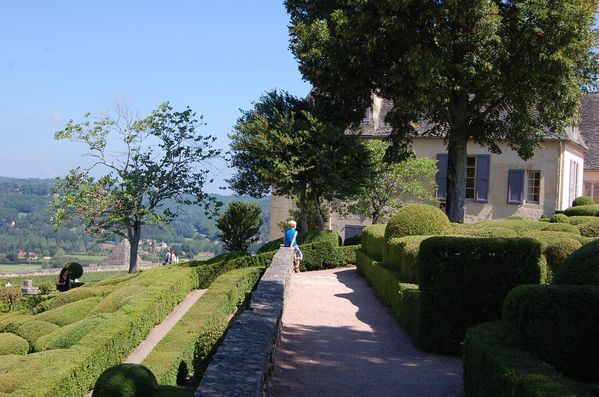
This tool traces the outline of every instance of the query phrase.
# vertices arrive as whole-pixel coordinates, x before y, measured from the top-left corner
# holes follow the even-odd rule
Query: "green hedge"
[[[417,285],[400,282],[398,272],[384,266],[379,262],[375,261],[362,251],[357,251],[357,268],[364,276],[369,284],[380,298],[391,310],[394,316],[400,324],[412,338],[417,338],[419,326],[419,310],[420,292]]]
[[[597,334],[599,327],[599,286],[555,285],[540,285],[538,286],[520,286],[512,290],[505,300],[503,307],[503,320],[507,322],[514,337],[514,345],[522,348],[554,366],[565,375],[580,381],[599,382],[599,341]]]
[[[577,226],[591,220],[595,220],[598,219],[594,216],[570,216],[572,217],[568,217],[568,223],[572,225]]]
[[[582,247],[580,243],[574,240],[568,239],[561,239],[550,242],[545,246],[543,248],[543,252],[547,261],[547,264],[551,273],[551,278],[553,278],[553,274],[562,266],[570,255],[579,248]]]
[[[568,216],[564,214],[555,214],[550,218],[550,222],[553,223],[568,223]]]
[[[525,351],[511,346],[511,335],[508,325],[502,321],[498,321],[480,324],[468,329],[465,339],[464,348],[464,385],[466,397],[592,397],[598,395],[584,385],[562,376],[551,366]]]
[[[34,312],[38,313],[58,308],[67,304],[79,301],[83,299],[94,297],[102,297],[110,294],[116,285],[132,278],[131,277],[125,278],[119,276],[114,278],[119,280],[119,282],[114,284],[103,284],[102,286],[92,285],[87,285],[64,292],[60,293],[56,296],[41,303],[34,308]],[[108,282],[110,280],[104,280]],[[112,280],[114,283],[116,280]]]
[[[503,299],[512,288],[521,284],[537,284],[545,282],[547,275],[547,270],[541,250],[541,246],[536,240],[519,238],[505,239],[495,238],[431,237],[421,243],[418,261],[419,269],[421,317],[420,337],[415,341],[419,346],[428,351],[440,353],[461,353],[461,345],[467,328],[476,324],[499,318]]]
[[[298,234],[297,241],[298,245],[315,243],[320,242],[327,241],[336,246],[341,245],[341,239],[337,232],[330,230],[324,231],[317,231],[306,233],[302,233]],[[280,239],[273,240],[263,245],[258,249],[258,253],[268,252],[277,250],[283,244],[284,240],[283,238],[278,238]]]
[[[421,242],[431,236],[406,236],[408,237],[394,238],[390,239],[385,245],[383,255],[383,264],[396,270],[400,271],[401,276],[401,280],[405,282],[418,284],[418,270],[417,259]]]
[[[581,206],[591,205],[595,205],[597,204],[593,198],[588,196],[580,196],[576,198],[575,198],[572,203],[572,207]]]
[[[19,336],[12,333],[0,333],[0,356],[12,354],[24,355],[28,353],[30,348],[29,344],[26,340]]]
[[[535,231],[524,234],[523,237],[535,239],[542,241],[552,239],[550,240],[559,239],[573,239],[577,241],[583,245],[588,243],[593,240],[593,239],[576,234],[564,232],[554,231]]]
[[[568,223],[552,223],[543,228],[542,231],[564,232],[580,235],[581,234],[578,228]]]
[[[429,235],[440,235],[445,233],[451,228],[450,223],[445,213],[438,208],[431,205],[423,204],[412,204],[401,208],[393,214],[388,223],[385,232],[385,239],[389,240],[393,238],[417,235],[420,236]]]
[[[52,332],[60,327],[55,324],[44,321],[38,320],[30,320],[20,325],[14,332],[17,335],[21,337],[27,341],[32,348],[37,339],[42,336]]]
[[[95,330],[101,323],[107,319],[110,314],[101,314],[86,318],[58,329],[37,339],[33,347],[33,351],[40,351],[56,349],[67,349],[78,343],[82,339]]]
[[[227,329],[230,316],[235,312],[239,302],[243,301],[259,279],[264,267],[254,267],[240,270],[235,270],[222,275],[211,285],[209,289],[159,343],[142,364],[152,370],[161,384],[175,385],[186,377],[186,370],[194,374],[194,379],[199,380],[213,351]]]
[[[33,319],[50,322],[61,327],[79,321],[88,315],[98,304],[102,298],[98,297],[91,297],[67,304],[57,308],[35,315]]]
[[[0,332],[13,332],[22,324],[27,321],[31,320],[33,317],[32,315],[19,312],[14,312],[14,314],[0,320]]]
[[[385,234],[386,224],[376,224],[367,227],[362,230],[361,237],[361,241],[362,249],[370,256],[376,259],[380,260],[382,259],[385,246]]]
[[[159,387],[156,378],[152,372],[144,366],[137,364],[119,364],[105,370],[100,376],[95,384],[93,393],[94,397],[149,397],[159,390]]]
[[[581,285],[588,284],[599,285],[599,239],[583,246],[575,251],[569,256],[555,273],[553,280],[554,284],[568,284]]]
[[[595,205],[584,205],[567,208],[564,212],[565,215],[569,216],[597,216],[599,209],[599,205],[593,204]]]
[[[592,220],[578,225],[579,233],[584,236],[586,237],[590,237],[594,238],[599,237],[599,218],[595,219],[597,220]]]
[[[518,237],[519,234],[514,230],[504,227],[487,227],[475,229],[465,230],[461,233],[455,233],[457,234],[480,237],[503,238],[509,238]]]
[[[346,246],[338,247],[333,245],[329,242],[325,242],[306,244],[300,247],[302,251],[304,258],[301,264],[301,271],[309,270],[307,271],[335,268],[345,266],[356,263],[356,252],[361,246]]]

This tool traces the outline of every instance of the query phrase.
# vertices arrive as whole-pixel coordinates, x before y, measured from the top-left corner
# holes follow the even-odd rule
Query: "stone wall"
[[[257,397],[262,396],[272,367],[274,348],[279,336],[280,324],[292,269],[292,248],[281,247],[273,259],[272,263],[261,278],[257,288],[253,293],[250,305],[235,321],[229,330],[224,340],[213,357],[194,396],[198,397],[221,396]]]

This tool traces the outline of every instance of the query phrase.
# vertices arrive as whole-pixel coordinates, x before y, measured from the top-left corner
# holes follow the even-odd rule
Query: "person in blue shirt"
[[[288,221],[288,228],[285,233],[284,240],[284,245],[287,247],[294,247],[294,258],[293,262],[294,266],[294,270],[296,273],[300,271],[300,263],[303,259],[303,255],[297,243],[298,230],[297,232],[297,223],[293,220]]]

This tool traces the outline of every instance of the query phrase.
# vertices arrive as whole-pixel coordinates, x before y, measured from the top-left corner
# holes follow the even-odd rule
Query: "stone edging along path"
[[[229,330],[224,340],[213,357],[194,396],[198,397],[219,396],[248,396],[257,397],[262,395],[268,380],[267,378],[271,369],[275,343],[279,335],[281,318],[292,270],[292,249],[283,247],[278,250],[271,264],[262,277],[257,288],[253,293],[250,306],[239,315]]]

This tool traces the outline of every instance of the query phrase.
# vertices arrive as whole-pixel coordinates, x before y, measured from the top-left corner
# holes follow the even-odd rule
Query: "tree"
[[[260,197],[269,192],[274,185],[276,194],[297,197],[301,216],[300,223],[302,231],[308,231],[307,212],[307,203],[311,200],[319,210],[324,200],[330,201],[334,198],[343,198],[356,192],[368,179],[369,173],[366,149],[356,136],[345,134],[345,128],[316,115],[316,110],[310,99],[299,99],[284,92],[274,90],[267,93],[256,102],[253,109],[244,112],[237,122],[234,133],[230,135],[232,156],[231,163],[238,171],[229,182],[233,190],[240,194],[248,194],[255,197]],[[317,211],[319,228],[324,230],[324,220],[321,212]]]
[[[285,4],[291,17],[291,47],[300,64],[300,71],[316,88],[316,99],[330,106],[338,118],[348,123],[358,123],[371,103],[372,94],[391,100],[395,106],[385,119],[392,127],[390,157],[406,151],[417,127],[426,134],[445,136],[448,151],[447,206],[451,221],[463,222],[466,179],[467,144],[471,140],[487,147],[492,153],[501,153],[496,141],[504,140],[524,159],[531,158],[546,130],[560,132],[575,123],[582,89],[596,88],[598,65],[594,48],[598,34],[592,28],[598,0],[512,0],[508,1],[466,0],[423,1],[415,0],[332,0],[328,1],[286,0]]]
[[[260,231],[263,224],[260,207],[254,203],[246,203],[239,201],[232,201],[226,211],[221,214],[216,221],[216,225],[220,232],[219,237],[228,251],[246,251],[251,244],[259,239]]]
[[[367,146],[374,176],[370,179],[369,184],[340,208],[341,212],[365,216],[372,219],[373,224],[381,223],[387,220],[390,215],[405,204],[407,200],[414,199],[424,201],[436,200],[434,196],[435,189],[436,161],[426,158],[416,158],[412,156],[402,162],[391,164],[385,163],[384,157],[389,144],[379,140],[367,142]]]
[[[206,161],[219,155],[220,151],[210,147],[216,138],[200,135],[196,130],[201,124],[192,110],[188,108],[181,112],[174,111],[167,102],[157,108],[146,118],[138,119],[121,106],[117,107],[115,116],[107,115],[93,119],[88,112],[83,123],[68,122],[65,128],[55,134],[55,139],[68,139],[86,144],[95,163],[88,169],[75,168],[65,178],[59,178],[54,187],[56,194],[52,203],[54,224],[59,225],[72,220],[79,220],[86,232],[101,238],[117,235],[128,239],[131,247],[130,254],[129,273],[136,270],[141,229],[143,225],[168,223],[175,218],[176,213],[162,206],[166,199],[172,198],[179,204],[203,204],[206,211],[213,209],[215,201],[202,190],[209,171],[203,167]],[[98,178],[93,177],[90,173],[95,167],[103,167],[109,173]],[[108,151],[114,134],[120,138],[120,150]]]

